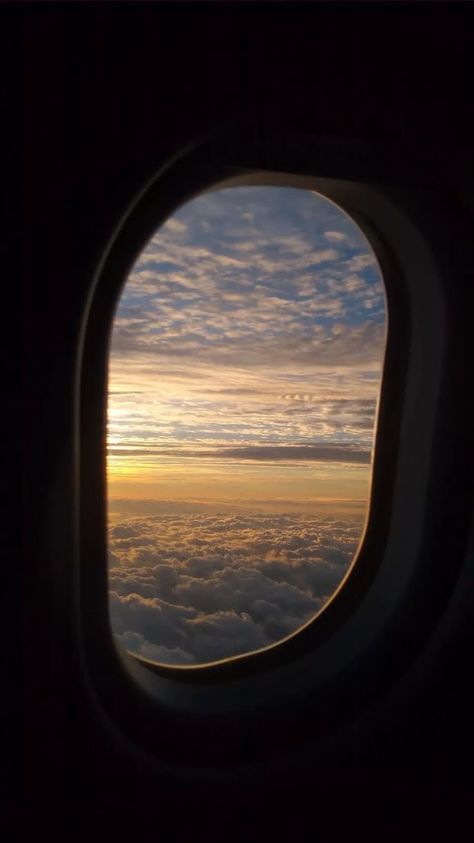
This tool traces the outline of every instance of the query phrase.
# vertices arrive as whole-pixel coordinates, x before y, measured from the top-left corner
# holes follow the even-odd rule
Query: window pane
[[[310,190],[256,186],[226,188],[202,195],[181,207],[152,238],[138,258],[124,286],[113,324],[109,365],[108,422],[108,500],[110,619],[117,641],[129,651],[166,664],[200,664],[252,651],[283,639],[317,614],[337,589],[355,555],[366,519],[376,409],[383,363],[386,323],[383,281],[374,254],[356,223],[329,200]]]

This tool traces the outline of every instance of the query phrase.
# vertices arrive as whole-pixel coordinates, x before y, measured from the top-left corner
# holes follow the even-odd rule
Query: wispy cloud
[[[370,451],[356,448],[351,445],[337,446],[325,443],[315,446],[308,445],[298,446],[276,446],[272,445],[258,446],[221,447],[215,450],[182,448],[166,449],[159,448],[152,449],[132,447],[122,448],[109,448],[109,454],[124,455],[182,456],[181,457],[222,459],[239,461],[244,460],[277,462],[283,460],[289,462],[295,461],[337,462],[370,464]]]
[[[325,231],[323,234],[324,237],[331,242],[339,243],[344,242],[347,238],[347,233],[337,230],[335,231]]]

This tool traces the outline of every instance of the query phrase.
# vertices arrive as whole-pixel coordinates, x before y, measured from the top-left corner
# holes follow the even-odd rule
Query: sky
[[[108,435],[109,496],[114,497],[268,498],[269,485],[283,497],[365,498],[385,334],[385,303],[379,268],[369,245],[354,222],[329,201],[308,190],[274,187],[240,187],[201,195],[178,210],[151,240],[137,260],[123,290],[114,321],[110,353]]]
[[[288,187],[231,187],[200,195],[177,210],[146,245],[126,280],[115,316],[110,342],[107,449],[111,615],[114,632],[126,648],[153,659],[186,664],[219,658],[264,646],[294,630],[323,606],[346,572],[360,540],[367,506],[376,410],[383,360],[386,327],[384,286],[375,256],[360,229],[338,206],[314,192]]]

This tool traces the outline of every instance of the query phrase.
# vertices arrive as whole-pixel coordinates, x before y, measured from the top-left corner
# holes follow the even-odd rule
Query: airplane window
[[[109,357],[107,465],[108,491],[109,609],[112,629],[119,647],[155,662],[180,666],[204,664],[264,648],[294,633],[323,609],[347,575],[362,537],[367,513],[376,412],[385,347],[386,309],[383,279],[373,251],[357,224],[334,203],[311,190],[285,187],[251,186],[222,188],[198,196],[179,208],[147,243],[126,280],[114,318]]]

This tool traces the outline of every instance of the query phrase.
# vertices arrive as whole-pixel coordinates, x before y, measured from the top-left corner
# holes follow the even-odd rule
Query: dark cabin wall
[[[260,144],[266,113],[302,132],[302,145],[309,134],[364,148],[409,150],[415,160],[435,162],[447,186],[472,207],[472,103],[468,81],[472,66],[472,15],[468,4],[428,4],[144,3],[35,3],[9,8],[8,26],[19,35],[22,170],[25,349],[24,468],[22,587],[23,703],[14,741],[15,756],[22,745],[17,801],[23,813],[43,818],[52,812],[88,817],[100,810],[114,827],[122,815],[157,818],[154,835],[159,838],[162,818],[174,811],[176,839],[235,836],[243,840],[247,828],[271,828],[276,839],[308,839],[309,832],[338,821],[365,822],[367,811],[396,820],[412,802],[421,818],[433,803],[463,792],[466,745],[472,740],[465,675],[469,657],[468,624],[463,615],[447,639],[439,673],[415,684],[410,706],[389,702],[374,735],[375,751],[350,736],[347,760],[329,771],[312,753],[298,766],[283,767],[269,780],[257,773],[237,774],[219,788],[184,771],[174,777],[128,755],[126,748],[92,715],[70,646],[74,633],[75,579],[67,561],[76,553],[72,501],[74,356],[81,317],[91,277],[108,238],[133,196],[171,155],[204,132],[242,114]],[[10,624],[18,629],[16,602]]]

